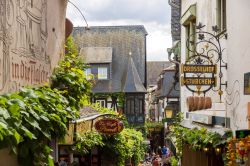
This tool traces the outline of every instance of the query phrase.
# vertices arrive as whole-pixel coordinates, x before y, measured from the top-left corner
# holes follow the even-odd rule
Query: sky
[[[168,0],[69,0],[73,3],[80,9],[86,19],[89,26],[98,26],[137,25],[144,25],[144,26],[148,33],[147,38],[147,61],[167,61],[167,48],[171,47],[172,43],[171,34],[171,26],[170,22],[171,18],[171,12],[170,7],[168,4]],[[86,24],[80,13],[77,10],[72,4],[68,3],[67,12],[67,18],[69,18],[75,26],[86,26]]]

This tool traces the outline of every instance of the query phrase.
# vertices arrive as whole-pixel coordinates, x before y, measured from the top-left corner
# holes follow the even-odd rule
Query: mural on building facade
[[[17,90],[21,87],[27,85],[33,85],[40,84],[44,82],[48,81],[48,76],[50,72],[50,59],[46,54],[47,30],[47,0],[1,0],[0,5],[0,66],[0,91],[2,92],[13,91]]]

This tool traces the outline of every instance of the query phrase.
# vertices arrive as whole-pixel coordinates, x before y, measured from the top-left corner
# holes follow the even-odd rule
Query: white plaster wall
[[[250,35],[249,31],[250,27],[250,20],[249,22],[250,14],[250,1],[248,0],[234,1],[236,0],[227,0],[227,28],[228,38],[227,43],[228,65],[228,89],[234,93],[228,97],[232,99],[234,94],[238,91],[240,93],[239,104],[236,103],[238,99],[236,96],[235,100],[231,100],[233,104],[228,107],[228,111],[231,118],[231,126],[233,130],[238,129],[244,129],[248,128],[246,116],[247,116],[247,103],[250,102],[250,95],[244,95],[244,73],[250,72]],[[234,81],[239,81],[239,85],[238,82],[235,87],[233,87]]]
[[[197,25],[200,21],[203,25],[207,25],[202,29],[205,31],[212,32],[212,26],[216,25],[216,0],[183,0],[182,3],[182,12],[181,10],[182,15],[184,14],[191,5],[196,4],[196,23]],[[211,109],[208,110],[196,111],[197,113],[202,114],[220,116],[224,117],[225,115],[225,105],[224,101],[225,95],[222,96],[222,102],[221,104],[220,99],[218,93],[211,90],[205,95],[212,98],[213,105]],[[181,111],[185,113],[187,112],[187,109],[186,98],[193,95],[185,86],[181,86],[181,94],[180,92],[181,98]],[[181,28],[181,64],[185,63],[186,59],[186,33],[185,28],[183,25]],[[221,42],[222,48],[226,48],[226,40],[221,38]],[[227,80],[226,70],[223,70],[224,78],[223,76],[223,81]],[[226,51],[224,51],[223,54],[224,58],[223,59],[227,62]],[[197,94],[194,95],[197,96]]]

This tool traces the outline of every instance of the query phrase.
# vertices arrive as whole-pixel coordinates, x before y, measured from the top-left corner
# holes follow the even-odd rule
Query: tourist
[[[163,146],[163,148],[161,150],[162,154],[162,158],[167,158],[167,155],[168,151],[166,147],[167,146]]]

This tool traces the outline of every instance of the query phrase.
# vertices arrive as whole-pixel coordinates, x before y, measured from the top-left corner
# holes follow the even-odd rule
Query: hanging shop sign
[[[202,29],[206,26],[199,23],[196,27],[195,33],[189,35],[186,41],[186,47],[187,47],[186,51],[187,57],[185,63],[181,65],[181,71],[182,75],[181,80],[182,86],[186,86],[188,90],[194,93],[201,94],[205,94],[210,90],[217,92],[220,97],[220,101],[223,93],[222,86],[226,86],[227,82],[223,78],[223,74],[227,67],[227,63],[223,59],[223,50],[221,47],[220,39],[224,35],[219,33],[219,30],[217,26],[212,26],[212,31],[205,31]]]
[[[182,73],[212,73],[216,74],[217,73],[217,69],[216,65],[191,65],[183,64],[182,63],[181,68]]]
[[[203,61],[200,56],[195,56],[194,61],[190,62],[195,64],[182,64],[181,67],[181,72],[183,75],[181,78],[181,84],[186,86],[190,91],[195,92],[199,94],[201,93],[205,93],[211,89],[211,88],[216,86],[216,84],[217,80],[215,75],[217,72],[217,66],[212,64],[211,65],[197,64],[195,63]],[[203,86],[203,88],[200,87]]]
[[[182,64],[181,67],[181,73],[185,75],[182,78],[181,76],[181,81],[182,85],[187,85],[185,86],[192,85],[201,85],[216,86],[216,77],[213,76],[217,73],[217,66],[215,65],[194,65]],[[210,76],[207,75],[209,74]]]
[[[123,130],[124,126],[122,122],[123,121],[117,120],[119,119],[106,118],[104,119],[98,120],[99,121],[95,122],[95,125],[94,126],[97,131],[101,133],[111,135],[119,133]]]
[[[182,77],[182,84],[187,85],[214,85],[215,87],[216,83],[216,79],[215,77],[213,78],[207,78],[191,77]]]

